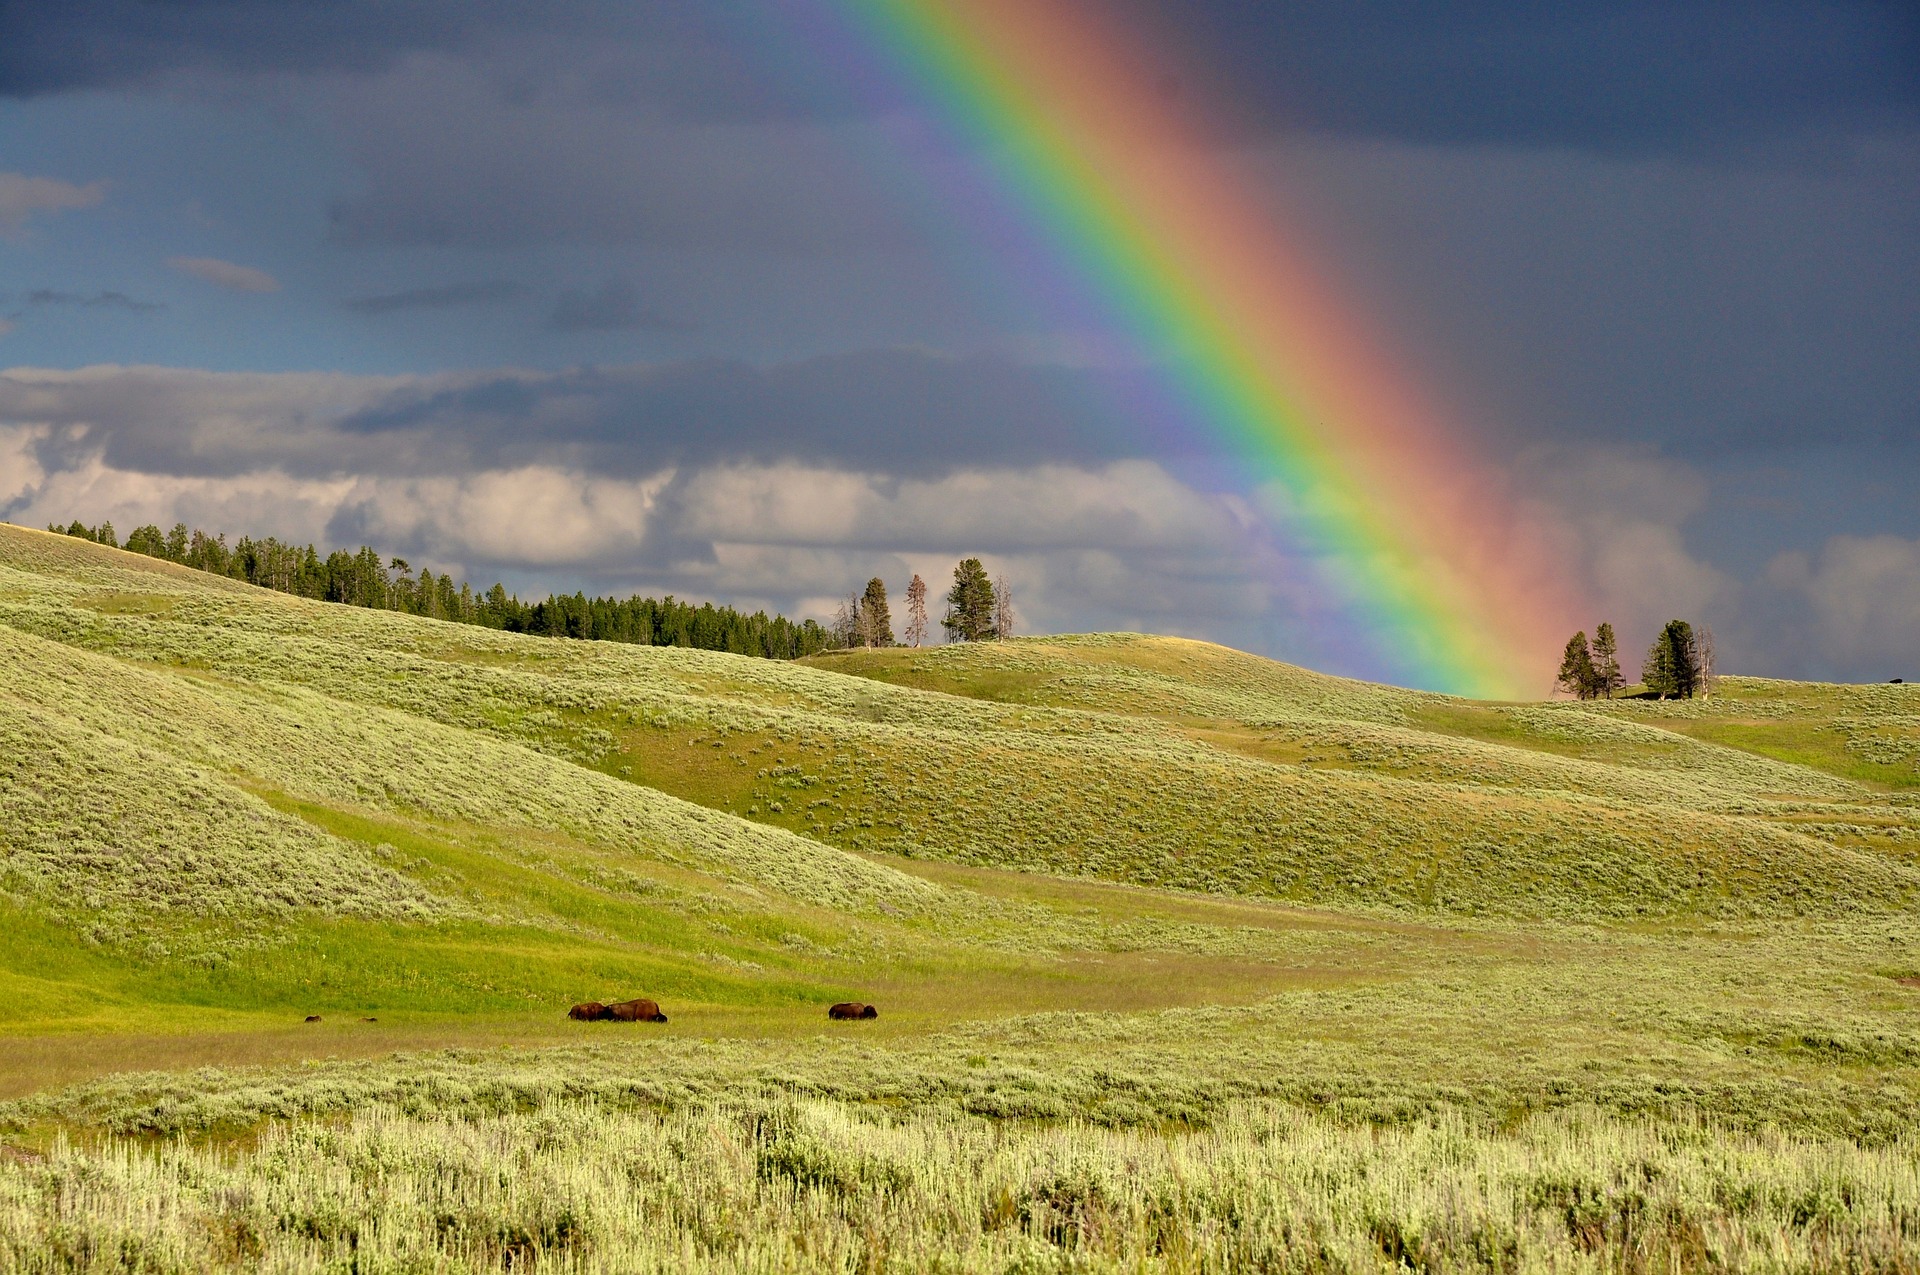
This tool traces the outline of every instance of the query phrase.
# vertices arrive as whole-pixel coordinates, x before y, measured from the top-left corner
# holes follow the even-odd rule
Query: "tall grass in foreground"
[[[1537,1117],[1501,1134],[1451,1119],[1392,1129],[1346,1125],[1281,1107],[1237,1106],[1204,1130],[1161,1133],[931,1115],[902,1118],[829,1102],[737,1104],[656,1115],[573,1103],[475,1120],[365,1109],[344,1122],[277,1125],[245,1148],[115,1141],[95,1150],[57,1144],[43,1162],[0,1164],[0,1267],[29,1271],[184,1270],[946,1271],[1675,1270],[1920,1270],[1920,1138],[1868,1150],[1848,1142],[1742,1135],[1675,1123],[1627,1123],[1580,1111]]]

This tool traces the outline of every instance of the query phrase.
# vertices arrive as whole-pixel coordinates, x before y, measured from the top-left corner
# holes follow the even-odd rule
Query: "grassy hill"
[[[0,1100],[0,1253],[35,1269],[125,1269],[129,1243],[157,1270],[272,1259],[296,1270],[363,1253],[375,1270],[524,1264],[541,1256],[582,1268],[951,1266],[1197,1269],[1267,1253],[1289,1265],[1610,1263],[1771,1253],[1786,1265],[1898,1257],[1920,1237],[1920,979],[1920,686],[1841,687],[1727,677],[1710,701],[1487,704],[1337,679],[1197,642],[1119,634],[822,655],[792,665],[712,653],[529,637],[290,598],[86,542],[0,525]],[[1363,1183],[1389,1127],[1396,1186],[1278,1198],[1246,1185],[1267,1172]],[[568,1003],[636,994],[665,1004],[665,1027],[568,1023]],[[504,1154],[545,1187],[516,1195],[478,1167]],[[878,1002],[878,1022],[829,1026],[823,1007],[843,998]],[[1152,1192],[1187,1173],[1213,1184],[1160,1204]],[[372,1171],[421,1147],[440,1170]],[[1874,1190],[1822,1205],[1837,1173]],[[620,1221],[648,1208],[671,1214],[664,1231]],[[1741,1172],[1757,1196],[1728,1204]]]

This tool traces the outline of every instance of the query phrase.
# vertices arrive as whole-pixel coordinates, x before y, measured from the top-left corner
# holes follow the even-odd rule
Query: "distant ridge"
[[[223,533],[211,535],[178,523],[168,533],[151,524],[134,529],[121,544],[110,520],[92,528],[76,520],[64,528],[50,523],[48,531],[138,553],[295,596],[445,620],[516,633],[719,651],[776,659],[795,659],[827,649],[833,639],[815,620],[794,621],[760,611],[748,615],[730,607],[636,596],[623,599],[554,594],[539,602],[524,602],[498,582],[483,591],[426,570],[415,576],[404,558],[387,560],[367,545],[352,553],[337,549],[323,558],[314,547],[244,536],[230,548]]]

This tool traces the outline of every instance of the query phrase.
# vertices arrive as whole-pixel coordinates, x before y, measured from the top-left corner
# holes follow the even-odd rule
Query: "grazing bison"
[[[322,1016],[317,1014],[306,1016],[304,1021],[310,1023],[318,1022],[322,1021]]]
[[[829,1008],[828,1015],[830,1019],[874,1019],[878,1017],[877,1008],[872,1005],[855,1002],[837,1003]]]
[[[612,1017],[608,1007],[598,1002],[587,1002],[572,1006],[568,1013],[570,1019],[582,1021],[604,1020]]]
[[[617,1021],[664,1023],[668,1021],[656,1002],[650,999],[640,998],[617,1003],[607,1006],[607,1017]]]

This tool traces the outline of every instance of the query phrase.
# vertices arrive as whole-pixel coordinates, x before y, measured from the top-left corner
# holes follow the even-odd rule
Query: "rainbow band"
[[[848,17],[966,145],[993,157],[1004,194],[1092,288],[1116,322],[1161,364],[1176,403],[1247,463],[1254,481],[1276,497],[1292,541],[1315,561],[1377,658],[1409,684],[1480,696],[1538,695],[1537,670],[1567,612],[1544,569],[1496,515],[1503,503],[1453,450],[1378,352],[1353,336],[1339,308],[1285,249],[1274,217],[1240,189],[1156,95],[1144,61],[1130,57],[1119,33],[1051,0],[841,0]],[[1393,473],[1417,457],[1419,473]]]

